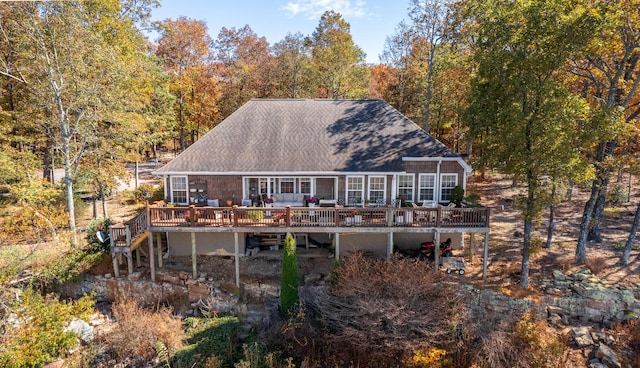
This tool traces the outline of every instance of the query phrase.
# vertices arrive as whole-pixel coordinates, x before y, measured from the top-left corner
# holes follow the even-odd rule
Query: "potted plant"
[[[461,186],[457,185],[451,190],[450,198],[450,202],[455,203],[457,207],[461,207],[462,202],[464,199],[464,190]]]
[[[233,200],[230,198],[229,197],[226,201],[226,206],[228,207],[232,207],[233,205]]]
[[[267,197],[264,199],[265,207],[272,207],[274,202],[274,199],[271,197]]]
[[[318,203],[318,199],[315,196],[311,195],[312,196],[306,197],[305,201],[306,201],[308,207],[316,207],[314,206]]]

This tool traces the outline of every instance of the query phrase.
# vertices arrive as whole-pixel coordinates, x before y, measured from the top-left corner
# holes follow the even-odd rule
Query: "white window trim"
[[[381,178],[383,181],[383,189],[382,187],[383,195],[383,202],[386,203],[387,182],[387,177],[382,175],[377,175],[373,176],[369,175],[367,182],[367,199],[371,200],[371,179],[374,178]]]
[[[437,178],[437,174],[433,173],[422,173],[418,175],[417,191],[416,195],[417,194],[418,201],[422,202],[425,201],[436,201],[438,197],[438,193],[437,189],[438,187]],[[421,193],[420,193],[422,188],[420,185],[422,177],[430,177],[428,176],[433,177],[433,197],[431,198],[421,198]]]
[[[415,198],[416,194],[416,189],[415,174],[411,173],[406,173],[402,174],[398,174],[397,176],[396,189],[395,194],[396,198],[400,197],[400,196],[399,192],[401,188],[400,185],[400,176],[409,176],[413,179],[411,179],[412,185],[412,198],[405,198],[406,201],[410,201],[413,202]]]
[[[363,199],[365,188],[365,177],[362,175],[349,175],[351,176],[346,176],[345,181],[345,206],[349,206],[349,179],[352,178],[359,178],[361,179],[362,187],[360,191],[360,200],[362,204],[364,201],[364,197]]]
[[[443,202],[445,201],[449,202],[449,200],[443,200],[442,197],[442,190],[444,189],[443,184],[444,183],[443,178],[446,176],[455,176],[455,180],[454,187],[458,185],[458,179],[459,175],[456,173],[441,173],[440,176],[440,182],[438,194],[438,198],[439,202]]]
[[[170,179],[171,202],[174,203],[179,204],[183,204],[188,205],[189,203],[189,184],[188,177],[186,176],[171,176]],[[174,179],[184,179],[185,183],[186,191],[186,202],[176,202],[174,198]]]

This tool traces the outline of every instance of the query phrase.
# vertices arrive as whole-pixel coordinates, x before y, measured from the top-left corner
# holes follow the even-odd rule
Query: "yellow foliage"
[[[444,367],[450,365],[449,359],[446,359],[446,350],[433,347],[430,347],[426,353],[421,350],[416,350],[413,355],[409,364],[413,367]]]

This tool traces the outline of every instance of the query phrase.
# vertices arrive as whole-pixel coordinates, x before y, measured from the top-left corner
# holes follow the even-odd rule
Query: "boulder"
[[[93,328],[90,324],[82,320],[78,319],[73,319],[69,324],[64,330],[65,332],[69,331],[75,333],[80,340],[84,344],[88,344],[94,339]]]

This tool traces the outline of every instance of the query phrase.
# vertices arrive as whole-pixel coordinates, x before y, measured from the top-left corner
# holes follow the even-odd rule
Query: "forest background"
[[[398,24],[395,34],[387,36],[380,64],[366,64],[364,52],[352,40],[349,23],[337,12],[326,11],[312,35],[290,34],[272,45],[248,26],[221,29],[216,39],[209,37],[205,21],[181,18],[149,23],[150,11],[160,3],[154,0],[103,0],[91,1],[0,2],[0,67],[2,96],[0,102],[0,185],[3,195],[2,242],[41,240],[67,230],[72,247],[77,243],[76,207],[78,191],[104,201],[117,185],[117,177],[126,177],[125,163],[158,157],[160,150],[179,153],[251,98],[383,99],[456,152],[467,155],[478,170],[495,169],[510,176],[524,188],[515,198],[523,219],[521,287],[527,288],[531,231],[548,208],[549,222],[548,246],[552,241],[554,204],[570,198],[573,185],[582,185],[592,192],[585,206],[576,247],[576,263],[585,263],[587,241],[601,241],[602,216],[611,192],[621,196],[621,190],[609,184],[612,174],[637,173],[640,51],[640,3],[636,0],[612,1],[534,1],[520,2],[461,0],[457,1],[409,0],[407,21]],[[628,263],[640,216],[636,216],[621,262]],[[53,183],[55,167],[64,169],[63,183]],[[160,37],[148,40],[142,30],[152,26]]]

